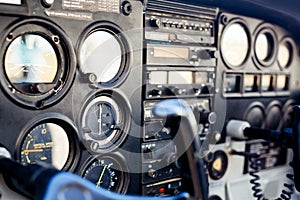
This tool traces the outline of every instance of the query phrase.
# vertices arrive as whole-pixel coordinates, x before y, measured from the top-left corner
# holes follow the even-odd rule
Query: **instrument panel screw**
[[[121,8],[122,12],[125,16],[127,16],[131,14],[133,10],[131,3],[127,1],[124,1],[122,4]]]

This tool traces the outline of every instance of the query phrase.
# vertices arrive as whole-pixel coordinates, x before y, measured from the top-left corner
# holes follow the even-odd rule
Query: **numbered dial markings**
[[[86,179],[90,181],[95,184],[95,187],[99,187],[112,191],[122,193],[126,192],[127,184],[125,184],[127,180],[126,172],[123,172],[124,168],[121,163],[118,162],[115,158],[108,156],[103,156],[105,157],[94,159],[88,163],[84,171],[82,176]]]
[[[58,125],[53,123],[45,123],[38,125],[26,134],[21,146],[21,162],[25,165],[30,164],[34,164],[40,162],[45,162],[52,165],[58,169],[62,169],[67,161],[69,153],[69,142],[68,137],[64,129]]]

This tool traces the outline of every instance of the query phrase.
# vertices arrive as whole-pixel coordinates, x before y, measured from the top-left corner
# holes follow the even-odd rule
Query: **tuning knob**
[[[169,87],[169,93],[173,95],[183,95],[186,91],[187,90],[174,86],[175,87],[171,87],[173,86]]]
[[[155,19],[154,17],[150,19],[150,23],[151,27],[159,28],[161,24],[161,23],[160,19],[156,18]]]
[[[210,94],[210,90],[211,91],[213,87],[209,85],[203,85],[201,89],[201,93],[204,94]]]
[[[157,176],[157,171],[153,169],[149,169],[148,172],[148,176],[152,178],[156,178]]]
[[[162,91],[158,89],[152,89],[149,93],[149,95],[154,96],[160,96],[162,93]]]
[[[209,123],[210,124],[215,124],[217,117],[215,112],[202,111],[201,113],[200,111],[200,123],[203,124]]]
[[[193,90],[195,95],[197,95],[201,94],[201,89],[199,88],[194,87]]]
[[[182,95],[184,91],[183,90],[183,89],[176,87],[175,86],[172,90],[174,94],[178,95]]]

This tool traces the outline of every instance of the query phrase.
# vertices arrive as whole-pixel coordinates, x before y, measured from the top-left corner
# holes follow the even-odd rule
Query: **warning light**
[[[159,188],[159,193],[164,193],[165,192],[165,188]]]

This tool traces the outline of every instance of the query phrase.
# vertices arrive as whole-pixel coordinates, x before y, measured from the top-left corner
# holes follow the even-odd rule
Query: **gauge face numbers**
[[[114,31],[104,28],[98,28],[98,29],[91,31],[85,38],[83,42],[79,51],[80,68],[82,73],[87,74],[94,74],[94,81],[102,85],[109,84],[107,85],[115,84],[115,82],[118,82],[124,71],[126,66],[126,59],[125,46],[122,40],[122,36]]]
[[[52,83],[56,76],[58,68],[58,62],[57,57],[52,45],[43,37],[39,35],[33,34],[24,34],[14,39],[8,47],[5,57],[4,61],[5,71],[8,78],[10,82],[14,84],[27,83]]]
[[[63,128],[56,124],[52,123],[44,123],[36,126],[30,131],[26,134],[22,142],[21,146],[20,157],[22,164],[26,165],[29,164],[35,164],[39,162],[44,162],[52,165],[59,170],[63,168],[66,163],[68,159],[69,153],[69,140],[67,134]]]
[[[250,47],[249,36],[246,26],[241,23],[237,22],[236,22],[226,26],[223,32],[221,39],[221,53],[224,60],[229,66],[234,67],[238,67],[243,64],[247,57],[248,56]]]
[[[106,153],[118,147],[122,142],[125,138],[129,128],[129,118],[130,120],[129,110],[127,105],[122,99],[120,95],[114,96],[107,94],[97,95],[92,98],[86,102],[86,104],[81,111],[81,120],[80,118],[81,134],[83,139],[86,145],[86,147],[94,152],[101,153]]]
[[[84,171],[82,176],[86,179],[90,181],[94,184],[95,184],[95,187],[99,187],[112,191],[121,193],[125,193],[127,189],[128,185],[129,184],[125,184],[128,182],[128,178],[127,174],[124,170],[123,161],[121,165],[119,158],[118,160],[110,156],[104,156],[96,159],[92,159],[92,161],[88,163]]]

